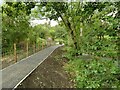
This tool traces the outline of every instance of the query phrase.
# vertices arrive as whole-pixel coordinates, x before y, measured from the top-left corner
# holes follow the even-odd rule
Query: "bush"
[[[69,61],[68,65],[65,68],[68,72],[73,73],[74,73],[74,77],[73,79],[76,83],[76,87],[79,88],[120,88],[120,81],[116,78],[115,74],[118,74],[119,73],[118,64],[117,66],[117,61],[109,60],[81,60],[77,58],[76,59]]]

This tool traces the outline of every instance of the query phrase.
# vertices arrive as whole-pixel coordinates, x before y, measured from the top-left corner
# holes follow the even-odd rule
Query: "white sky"
[[[38,25],[39,24],[43,24],[48,23],[50,22],[45,19],[42,20],[32,20],[31,22],[32,26]],[[57,22],[53,20],[51,20],[50,23],[51,26],[55,26],[58,25],[58,22]]]
[[[51,20],[51,26],[59,25],[58,24],[58,22]]]
[[[54,20],[51,20],[51,21],[48,19],[49,20],[44,19],[40,20],[36,19],[37,20],[32,20],[30,21],[32,26],[38,25],[39,24],[43,24],[47,23],[47,24],[50,22],[50,24],[52,27],[58,25],[58,22]],[[59,16],[58,20],[61,21],[62,20]]]
[[[0,7],[3,3],[3,0],[0,0]]]

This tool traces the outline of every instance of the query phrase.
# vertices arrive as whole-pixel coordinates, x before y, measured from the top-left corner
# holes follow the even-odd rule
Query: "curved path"
[[[13,89],[15,88],[28,76],[44,61],[55,49],[61,46],[62,45],[55,45],[57,46],[52,46],[38,52],[20,61],[16,63],[1,70],[2,74],[2,81],[1,85],[2,83],[2,88],[9,88]]]

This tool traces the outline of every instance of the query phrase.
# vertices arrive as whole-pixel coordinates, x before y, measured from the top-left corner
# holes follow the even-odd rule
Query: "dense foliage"
[[[115,75],[119,73],[118,62],[116,61],[103,59],[99,60],[94,60],[96,59],[90,60],[82,60],[78,58],[75,58],[69,62],[67,67],[66,70],[71,73],[74,77],[73,79],[76,83],[76,87],[79,88],[120,88],[120,83],[119,78]]]
[[[110,58],[101,57],[88,55],[78,56],[76,58],[75,53],[75,52],[73,48],[71,47],[66,47],[62,50],[64,50],[68,52],[62,56],[69,60],[69,61],[64,67],[67,72],[69,72],[72,77],[71,79],[75,82],[75,87],[78,88],[120,88],[120,74],[119,63],[118,61],[114,59],[114,60]]]
[[[39,6],[39,7],[41,14],[51,19],[58,20],[59,16],[61,18],[66,28],[66,30],[71,37],[72,40],[74,45],[74,48],[77,50],[76,54],[78,54],[77,52],[81,52],[79,54],[82,54],[84,50],[90,50],[87,52],[95,53],[96,50],[100,51],[100,57],[101,56],[107,55],[104,53],[105,49],[103,50],[102,49],[102,48],[109,47],[116,47],[115,45],[117,41],[118,36],[119,24],[118,14],[119,12],[119,6],[118,8],[119,3],[103,2],[92,2],[94,3],[86,2],[68,2],[70,3],[64,2],[59,3],[57,2],[42,2]],[[103,45],[104,42],[109,42],[113,43],[114,41],[114,45],[113,46],[107,45]],[[114,52],[116,49],[116,48],[112,48]],[[102,51],[103,51],[102,53],[104,54],[101,54],[101,50]],[[107,39],[110,38],[109,40]],[[106,38],[107,37],[109,38]]]
[[[1,51],[5,52],[6,50],[10,51],[8,50],[13,50],[13,44],[16,43],[20,43],[21,41],[25,41],[29,36],[29,34],[31,26],[29,24],[29,18],[28,14],[31,14],[27,11],[34,7],[32,7],[28,9],[25,8],[29,7],[30,3],[29,4],[25,3],[27,4],[19,2],[5,2],[7,3],[3,5],[2,8],[2,33],[3,31],[2,40],[2,46],[3,50]]]

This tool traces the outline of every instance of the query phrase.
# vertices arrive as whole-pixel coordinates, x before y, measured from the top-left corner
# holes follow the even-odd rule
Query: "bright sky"
[[[59,25],[58,24],[58,22],[51,20],[51,26]]]
[[[3,0],[0,0],[0,7],[3,3]]]
[[[38,24],[43,24],[48,23],[50,22],[45,19],[42,20],[32,20],[31,22],[32,26],[34,26]],[[54,26],[58,25],[58,22],[57,22],[53,20],[51,20],[50,23],[51,26]]]
[[[53,20],[51,20],[51,22],[48,18],[48,20],[44,19],[40,20],[31,20],[31,22],[32,26],[39,25],[37,24],[42,24],[49,23],[49,20],[50,22],[50,24],[52,27],[58,25],[58,22]],[[58,18],[59,21],[61,21],[61,18]]]

